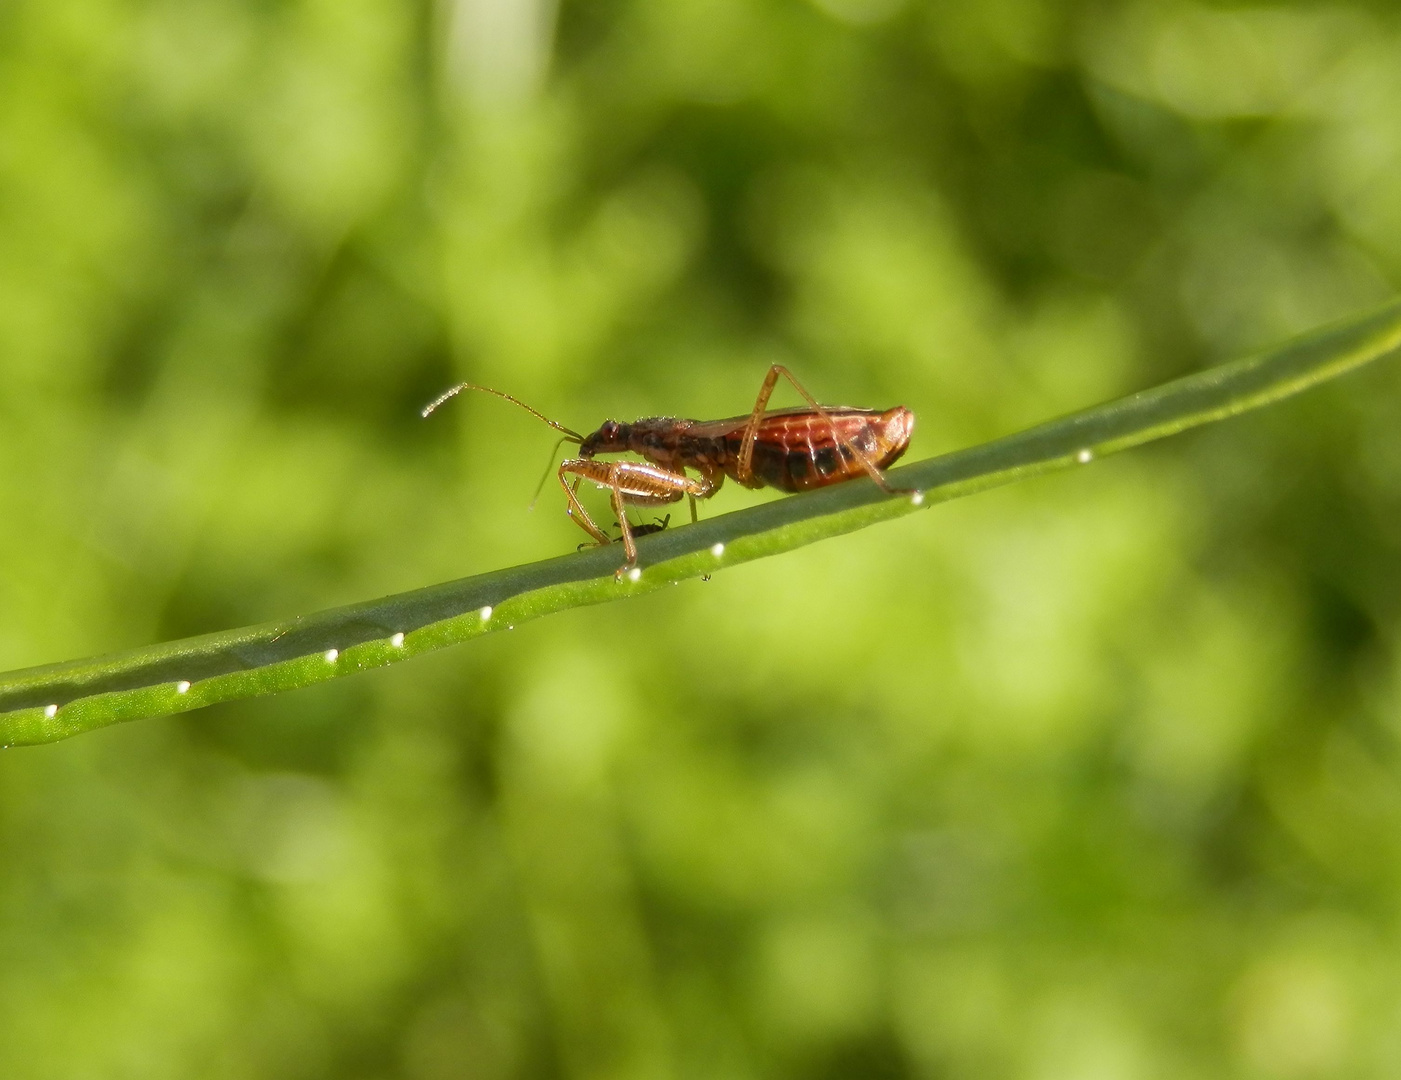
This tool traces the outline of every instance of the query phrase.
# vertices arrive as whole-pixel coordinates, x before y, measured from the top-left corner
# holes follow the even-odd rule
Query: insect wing
[[[756,437],[758,441],[778,441],[799,428],[793,424],[794,418],[810,419],[814,424],[821,425],[823,421],[817,412],[806,406],[793,407],[766,411],[757,428]],[[691,423],[685,432],[690,436],[700,438],[740,437],[750,419],[749,414],[725,419]],[[880,411],[841,406],[824,407],[824,411],[835,421],[850,419],[852,428],[860,430],[864,422],[880,416]]]

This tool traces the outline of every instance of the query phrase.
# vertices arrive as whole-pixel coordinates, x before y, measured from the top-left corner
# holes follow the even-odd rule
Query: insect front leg
[[[611,538],[596,525],[579,500],[576,493],[580,478],[590,479],[597,483],[605,478],[609,467],[604,463],[586,459],[567,459],[560,464],[557,476],[568,500],[568,515],[595,540],[598,546],[604,546],[612,542]],[[577,477],[572,486],[565,477],[572,474]]]
[[[753,479],[752,466],[753,451],[759,426],[767,410],[767,405],[779,377],[784,376],[812,408],[822,417],[842,447],[852,454],[878,486],[887,493],[894,494],[904,490],[891,487],[883,472],[867,452],[844,436],[827,411],[784,365],[773,364],[763,382],[751,416],[746,425],[737,466],[737,474],[741,484],[750,485]]]
[[[655,465],[630,462],[618,462],[613,465],[612,501],[618,515],[627,562],[614,573],[617,578],[637,564],[637,552],[634,531],[625,513],[624,504],[644,506],[658,506],[676,502],[688,494],[693,496],[704,489],[703,483],[689,478],[682,472],[673,472]]]
[[[624,571],[635,566],[637,559],[637,548],[630,524],[626,515],[622,490],[617,473],[619,466],[616,464],[611,467],[614,472],[611,489],[611,502],[620,524],[621,538],[624,545],[626,562],[615,571],[615,579],[620,577]]]
[[[688,495],[702,495],[707,489],[703,482],[653,464],[623,461],[606,463],[591,459],[571,459],[560,464],[559,476],[569,501],[571,515],[602,545],[612,541],[589,517],[565,477],[572,475],[610,490],[611,501],[620,527],[627,561],[614,573],[617,578],[637,564],[637,551],[633,530],[626,516],[626,505],[657,506],[673,503]]]

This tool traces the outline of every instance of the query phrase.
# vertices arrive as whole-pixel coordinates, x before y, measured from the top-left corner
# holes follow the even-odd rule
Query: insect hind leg
[[[741,484],[748,484],[752,478],[752,460],[758,429],[766,412],[769,400],[780,376],[784,377],[827,424],[840,445],[855,458],[877,485],[888,494],[908,494],[907,490],[891,486],[880,468],[868,452],[842,434],[829,413],[783,364],[773,364],[763,381],[743,437],[737,470]]]

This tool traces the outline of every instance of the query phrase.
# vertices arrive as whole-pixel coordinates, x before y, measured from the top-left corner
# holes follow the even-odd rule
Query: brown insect
[[[905,452],[913,430],[915,415],[903,405],[883,410],[822,406],[783,365],[773,365],[765,378],[751,414],[711,422],[669,417],[643,418],[628,424],[610,420],[584,436],[549,418],[507,393],[469,383],[455,385],[422,410],[424,418],[461,390],[479,390],[515,403],[579,445],[579,457],[563,460],[556,473],[568,501],[568,513],[601,547],[614,541],[594,522],[577,498],[578,486],[585,480],[611,492],[612,507],[618,519],[627,561],[615,572],[619,577],[637,564],[635,536],[659,530],[655,527],[629,525],[625,506],[664,506],[689,496],[693,522],[696,516],[695,500],[709,498],[719,490],[726,476],[749,489],[770,486],[786,492],[800,492],[868,475],[883,490],[894,493],[883,472]],[[767,404],[780,375],[786,378],[809,403],[803,407],[768,410]],[[598,454],[635,453],[647,461],[599,461]]]

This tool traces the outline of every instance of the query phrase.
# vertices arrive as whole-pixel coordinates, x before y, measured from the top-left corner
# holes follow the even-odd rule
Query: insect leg
[[[610,465],[611,493],[611,502],[620,524],[621,538],[624,545],[626,561],[615,573],[615,578],[620,577],[623,572],[637,564],[637,550],[630,523],[625,512],[623,492],[620,482],[620,469],[618,464]]]
[[[746,426],[736,471],[743,485],[752,479],[752,457],[758,429],[779,376],[785,377],[805,400],[828,425],[833,435],[843,447],[854,456],[871,478],[883,491],[893,494],[905,491],[891,487],[883,472],[867,452],[843,435],[827,411],[784,365],[773,364],[762,385],[752,414]]]
[[[611,538],[595,524],[576,495],[579,480],[586,477],[595,480],[594,474],[600,471],[598,467],[601,463],[580,459],[569,459],[560,464],[557,475],[568,501],[568,513],[601,547],[612,542]],[[566,473],[577,476],[572,487],[566,478]]]
[[[688,488],[689,504],[692,524],[698,523],[697,500],[710,498],[723,484],[725,477],[723,469],[707,461],[692,463],[691,467],[701,474],[700,486],[693,488]]]
[[[753,477],[752,470],[752,462],[753,450],[759,425],[763,417],[780,373],[784,368],[776,364],[771,366],[762,384],[749,420],[746,424],[737,466],[737,478],[742,485],[751,486]]]
[[[610,489],[612,506],[617,516],[627,560],[614,575],[619,576],[636,565],[637,551],[633,530],[625,511],[626,505],[658,506],[676,502],[686,495],[701,496],[707,489],[705,482],[653,464],[626,461],[606,463],[592,459],[570,459],[562,463],[559,470],[559,479],[569,501],[569,513],[601,546],[612,541],[591,519],[578,499],[575,489],[582,480],[588,480],[600,487]],[[572,486],[566,478],[566,474],[576,477]]]
[[[624,503],[645,506],[657,506],[675,502],[684,496],[701,497],[708,489],[704,481],[691,479],[682,472],[675,472],[653,464],[622,461],[610,466],[610,481],[614,509],[618,514],[627,560],[615,573],[616,578],[637,564],[637,550],[633,530],[624,513]]]

